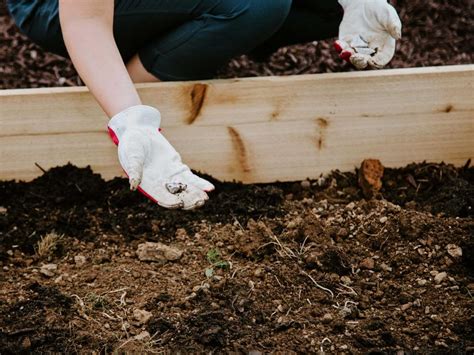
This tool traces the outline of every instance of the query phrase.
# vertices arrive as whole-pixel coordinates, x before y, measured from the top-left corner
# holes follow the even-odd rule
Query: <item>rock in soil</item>
[[[382,179],[384,171],[384,167],[380,161],[375,159],[367,159],[362,162],[359,170],[359,174],[358,178],[359,184],[362,189],[364,196],[368,199],[375,197],[382,188]]]
[[[74,259],[76,266],[81,267],[86,264],[86,257],[82,255],[78,255],[74,256]]]
[[[164,263],[168,261],[174,261],[180,259],[183,253],[184,252],[175,247],[168,246],[161,243],[146,242],[138,245],[136,253],[140,261],[148,261]]]
[[[437,284],[441,284],[447,277],[447,273],[445,272],[441,272],[437,274],[436,275],[434,278],[435,283]]]
[[[152,317],[153,316],[152,313],[145,310],[139,309],[135,309],[133,313],[133,315],[136,321],[140,324],[146,324]]]
[[[48,277],[52,277],[56,275],[57,267],[57,265],[55,264],[44,264],[46,265],[42,265],[40,269],[40,273]]]
[[[457,259],[457,258],[461,258],[463,254],[462,253],[462,248],[457,245],[453,244],[448,244],[446,248],[449,255]]]
[[[362,269],[373,270],[375,266],[375,262],[373,258],[365,258],[359,263],[359,267]]]

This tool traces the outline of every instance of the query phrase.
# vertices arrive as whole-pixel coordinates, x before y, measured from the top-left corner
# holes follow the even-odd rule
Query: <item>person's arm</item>
[[[106,113],[111,118],[108,125],[109,132],[113,140],[118,146],[119,160],[129,179],[131,190],[138,189],[156,203],[167,208],[193,209],[202,206],[208,198],[207,193],[215,188],[211,183],[193,174],[189,168],[183,163],[178,153],[159,131],[161,116],[157,109],[147,106],[141,105],[141,101],[119,52],[113,34],[114,0],[59,0],[59,12],[62,31],[66,47],[75,67],[82,79]]]
[[[114,0],[80,0],[59,0],[59,15],[63,36],[68,52],[77,71],[100,105],[109,117],[113,116],[127,108],[141,104],[141,101],[119,52],[113,34]]]

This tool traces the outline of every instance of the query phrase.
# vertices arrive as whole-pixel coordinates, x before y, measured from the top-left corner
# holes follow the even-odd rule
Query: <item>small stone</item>
[[[394,270],[391,267],[384,263],[383,262],[380,266],[380,268],[384,271],[388,272],[392,272]]]
[[[337,236],[342,238],[346,238],[349,234],[348,230],[345,228],[341,227],[341,229],[340,227],[336,234]]]
[[[352,280],[347,276],[341,276],[340,280],[344,285],[348,285],[352,284]]]
[[[150,333],[146,331],[143,331],[137,335],[134,336],[134,339],[138,341],[142,341],[146,339],[149,339],[150,337]]]
[[[382,224],[387,222],[388,218],[384,216],[385,217],[381,217],[379,221],[381,222],[379,223],[383,223]]]
[[[437,284],[441,284],[447,277],[447,273],[445,272],[441,272],[437,274],[434,278],[435,283]]]
[[[301,182],[301,186],[303,189],[307,189],[306,190],[311,188],[311,184],[310,181],[306,180],[305,180]]]
[[[85,265],[86,261],[86,257],[82,255],[76,255],[75,257],[74,255],[74,260],[77,267],[81,267],[81,266]]]
[[[426,306],[424,312],[427,316],[430,312],[430,307],[428,306]]]
[[[140,261],[148,261],[159,262],[164,263],[168,261],[174,261],[179,259],[182,257],[183,251],[180,250],[174,247],[168,246],[161,243],[146,242],[138,245],[136,253]]]
[[[133,317],[141,324],[145,324],[151,319],[152,315],[152,313],[145,310],[137,309],[135,309],[133,313]]]
[[[185,229],[183,228],[178,228],[175,233],[176,239],[179,240],[185,240],[189,238],[189,237]]]
[[[328,313],[324,314],[322,318],[322,322],[327,324],[328,323],[329,323],[333,321],[333,317],[331,313]]]
[[[283,313],[285,311],[284,306],[280,304],[279,306],[278,304],[277,310],[281,313]]]
[[[423,286],[427,284],[428,281],[424,279],[419,279],[418,278],[417,283],[419,286]]]
[[[446,248],[448,253],[448,254],[454,258],[461,258],[463,254],[462,252],[462,248],[454,244],[448,244]]]
[[[351,203],[347,204],[345,208],[348,210],[353,210],[355,207],[355,203],[353,202],[349,202]]]
[[[26,349],[30,349],[31,347],[31,341],[29,337],[28,336],[24,338],[21,343],[22,348],[26,350]]]
[[[286,229],[292,230],[297,228],[298,227],[298,223],[294,220],[292,220],[288,222],[286,226],[288,228]]]
[[[304,199],[300,202],[304,205],[310,205],[314,203],[314,200],[311,198],[302,198]]]
[[[374,259],[370,258],[365,258],[359,263],[359,267],[362,269],[372,270],[374,268],[375,264],[375,263]]]
[[[412,303],[410,301],[409,303],[403,304],[400,308],[403,313],[405,311],[412,307]]]
[[[55,264],[44,264],[46,265],[42,265],[40,269],[40,273],[48,277],[54,277],[57,269],[57,265]]]
[[[445,348],[449,348],[449,347],[444,341],[440,341],[436,340],[435,343],[435,345],[441,347]]]
[[[263,269],[261,268],[256,268],[254,271],[254,276],[258,278],[261,278],[263,275]]]

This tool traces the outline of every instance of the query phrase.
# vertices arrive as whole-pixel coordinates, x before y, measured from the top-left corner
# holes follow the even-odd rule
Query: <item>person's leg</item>
[[[339,26],[342,21],[343,11],[337,0],[293,0],[293,4],[286,20],[281,27],[273,36],[263,43],[250,53],[252,57],[258,60],[264,60],[273,53],[280,47],[336,37],[338,33]]]
[[[290,9],[292,0],[115,0],[114,36],[123,59],[127,63],[131,74],[136,81],[153,79],[149,74],[161,80],[194,80],[211,78],[220,67],[233,57],[251,50],[274,34],[285,20]],[[62,36],[59,20],[57,1],[43,1],[31,17],[28,35],[47,50],[68,57]]]
[[[291,4],[291,0],[208,0],[199,2],[193,1],[196,5],[191,15],[193,18],[152,41],[138,52],[140,61],[149,73],[162,80],[194,80],[205,79],[213,77],[217,70],[229,60],[237,55],[245,53],[251,50],[275,33],[287,17]]]
[[[160,81],[159,78],[147,71],[143,65],[137,53],[136,55],[131,58],[126,64],[127,70],[131,78],[134,83],[139,83],[156,82]]]

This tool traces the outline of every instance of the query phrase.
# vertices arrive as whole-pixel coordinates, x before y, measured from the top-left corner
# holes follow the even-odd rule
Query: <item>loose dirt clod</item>
[[[362,162],[359,172],[358,178],[359,184],[362,189],[364,196],[368,199],[375,197],[382,188],[382,179],[384,171],[384,167],[380,161],[375,159],[367,159]]]
[[[40,273],[48,277],[52,277],[56,275],[57,265],[55,264],[44,264],[46,265],[42,265],[40,269]]]
[[[441,272],[437,274],[436,275],[434,278],[435,283],[438,284],[442,283],[447,277],[447,273],[445,272]]]
[[[134,318],[140,323],[138,324],[146,324],[151,319],[153,315],[152,313],[145,310],[139,309],[135,309],[133,313]]]
[[[446,247],[448,254],[452,256],[454,258],[461,258],[463,254],[462,252],[462,248],[457,245],[453,244],[448,244]]]
[[[139,244],[136,252],[138,257],[140,261],[150,261],[164,263],[168,261],[174,261],[180,259],[183,253],[182,251],[174,247],[168,246],[161,243],[146,242]]]
[[[372,270],[375,266],[375,262],[374,259],[370,258],[365,258],[359,263],[359,267],[362,269]]]

